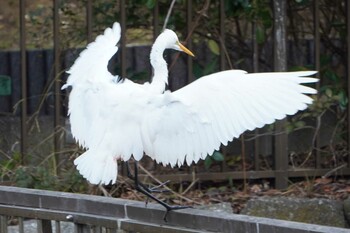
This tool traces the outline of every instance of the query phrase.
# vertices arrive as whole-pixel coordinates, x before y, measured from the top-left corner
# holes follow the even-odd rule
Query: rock
[[[204,206],[200,206],[196,207],[196,208],[204,210],[208,210],[216,212],[227,213],[228,213],[232,214],[233,212],[232,208],[231,203],[227,202],[223,202],[221,203],[208,205]]]
[[[348,223],[350,223],[350,197],[348,198],[345,200],[344,200],[343,204],[344,210],[344,214],[346,218]]]
[[[346,228],[347,224],[344,214],[343,205],[340,201],[336,201],[325,199],[307,199],[284,197],[263,197],[261,198],[253,199],[249,200],[245,208],[241,212],[241,214],[249,215],[253,216],[270,218],[286,220],[307,223],[315,224]]]

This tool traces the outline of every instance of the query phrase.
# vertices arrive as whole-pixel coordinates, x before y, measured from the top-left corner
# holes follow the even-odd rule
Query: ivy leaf
[[[224,161],[224,155],[218,151],[215,151],[211,157],[213,160],[219,162]]]
[[[147,0],[146,6],[148,7],[146,8],[153,9],[156,3],[156,0]]]
[[[325,93],[328,97],[332,97],[333,95],[332,89],[331,88],[327,88],[325,91]]]
[[[272,27],[272,17],[269,10],[266,8],[262,8],[264,9],[259,10],[259,17],[261,20],[262,24],[264,28],[268,28]]]
[[[295,127],[297,128],[301,128],[305,126],[307,124],[303,121],[299,121],[295,122]]]
[[[338,95],[339,100],[338,98],[339,104],[340,106],[343,111],[347,108],[348,100],[348,98],[346,92],[343,90],[341,90]]]
[[[257,25],[255,30],[256,40],[258,44],[261,44],[265,42],[265,33],[263,27],[259,25]]]
[[[204,161],[204,165],[206,170],[208,170],[212,164],[213,163],[213,159],[209,156],[208,155]]]
[[[208,40],[208,46],[211,52],[216,55],[220,55],[220,48],[217,42],[213,40]]]
[[[217,70],[218,66],[218,60],[216,56],[211,62],[204,67],[202,71],[202,75],[207,75],[213,73]]]
[[[1,75],[0,76],[0,96],[4,96],[11,95],[11,78],[9,76]]]
[[[202,70],[204,69],[197,63],[194,63],[193,68],[193,74],[196,79],[201,78],[199,77],[203,76]]]

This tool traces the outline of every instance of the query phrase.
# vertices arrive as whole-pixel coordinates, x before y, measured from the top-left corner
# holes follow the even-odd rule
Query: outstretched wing
[[[81,52],[79,56],[76,60],[73,65],[67,73],[71,74],[70,75],[66,84],[61,88],[63,89],[69,86],[73,86],[80,83],[81,84],[101,82],[106,81],[109,79],[113,79],[113,77],[109,72],[107,68],[108,63],[111,58],[118,50],[117,44],[120,40],[121,30],[119,23],[114,23],[112,28],[105,29],[104,34],[98,36],[95,41],[88,44],[87,48]]]
[[[95,41],[89,44],[86,49],[81,52],[80,55],[68,72],[70,74],[66,84],[61,88],[63,89],[68,86],[72,86],[72,90],[69,97],[69,108],[68,112],[70,116],[71,128],[72,134],[82,147],[90,148],[93,143],[96,143],[93,136],[102,131],[101,127],[97,125],[103,106],[101,104],[101,98],[107,98],[105,93],[115,84],[111,81],[115,78],[108,70],[107,66],[110,59],[118,50],[117,44],[120,38],[120,24],[115,22],[112,28],[107,28],[102,35],[98,36]]]
[[[63,89],[69,86],[73,86],[69,97],[69,114],[72,134],[79,144],[88,150],[75,160],[74,163],[82,175],[92,183],[96,184],[101,182],[107,184],[112,180],[113,184],[116,180],[117,174],[117,168],[116,156],[108,146],[103,148],[99,146],[109,134],[107,129],[111,126],[103,118],[108,114],[106,114],[115,103],[114,101],[118,98],[116,90],[124,83],[114,83],[115,78],[108,70],[107,66],[110,59],[118,50],[117,43],[119,42],[121,31],[119,23],[114,23],[113,28],[107,28],[102,35],[98,36],[95,41],[89,44],[86,49],[82,51],[68,72],[70,74],[66,84],[61,88]]]
[[[315,74],[315,71],[272,73],[253,73],[249,74],[240,70],[229,70],[205,76],[179,90],[163,96],[164,102],[161,107],[155,107],[149,110],[145,117],[142,129],[142,136],[145,142],[145,152],[160,163],[173,165],[183,163],[185,159],[188,164],[196,162],[201,158],[205,158],[207,154],[211,154],[220,147],[221,143],[225,145],[245,131],[254,129],[272,123],[277,119],[281,119],[298,111],[306,109],[308,104],[312,103],[313,99],[305,94],[315,94],[317,90],[300,84],[317,82],[318,79],[306,77]]]

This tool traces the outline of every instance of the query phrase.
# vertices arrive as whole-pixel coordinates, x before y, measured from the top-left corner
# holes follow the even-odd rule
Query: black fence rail
[[[55,94],[53,88],[54,80],[52,77],[54,70],[54,49],[31,49],[26,52],[27,63],[26,74],[28,83],[27,88],[28,96],[25,100],[27,103],[27,113],[29,116],[37,112],[41,115],[54,115],[55,111],[54,104]],[[9,77],[11,81],[8,93],[4,94],[0,94],[0,115],[11,115],[20,116],[21,110],[18,106],[15,110],[14,107],[17,103],[21,103],[21,77],[19,68],[20,64],[20,51],[0,51],[0,74]],[[126,77],[137,82],[143,82],[148,81],[152,75],[149,59],[151,49],[151,45],[133,45],[126,48],[125,68],[127,73]],[[175,57],[174,54],[167,54],[166,58],[168,64],[175,64],[170,71],[170,76],[169,85],[172,90],[176,90],[184,86],[188,83],[188,79],[200,77],[193,77],[193,73],[186,72],[188,68],[186,56]],[[301,63],[308,64],[313,64],[315,61],[312,52],[315,46],[314,41],[309,39],[304,39],[299,41],[299,45],[290,40],[286,44],[293,53],[288,53],[287,58],[289,66],[296,66]],[[83,48],[61,50],[60,63],[61,68],[60,79],[64,82],[68,75],[65,71],[69,69]],[[197,62],[208,63],[216,58],[205,43],[200,43],[193,46],[192,50],[195,52]],[[121,69],[121,60],[117,53],[111,60],[108,70],[117,75]],[[254,70],[251,58],[245,58],[242,62],[241,69],[248,70]],[[263,56],[267,57],[272,56],[273,41],[269,41],[265,46],[270,49],[265,50]],[[264,65],[265,72],[273,70],[273,62],[271,61]],[[65,101],[63,101],[61,108],[66,113]],[[235,44],[234,47],[239,47],[239,44]]]
[[[111,233],[138,232],[142,233],[165,232],[170,233],[221,232],[226,233],[238,232],[261,233],[281,232],[288,233],[321,233],[338,232],[336,233],[349,232],[346,229],[293,222],[248,216],[223,213],[219,213],[200,210],[194,208],[170,212],[167,217],[167,222],[163,221],[163,217],[165,212],[163,208],[155,204],[149,204],[146,208],[145,203],[105,197],[57,192],[27,189],[12,187],[0,187],[0,229],[1,233],[7,233],[11,223],[17,222],[18,233],[27,232],[25,221],[29,219],[33,219],[37,220],[37,227],[36,232],[53,233],[67,232],[82,233],[98,233],[102,232]],[[61,228],[67,222],[71,223],[70,230],[65,229],[64,232]]]

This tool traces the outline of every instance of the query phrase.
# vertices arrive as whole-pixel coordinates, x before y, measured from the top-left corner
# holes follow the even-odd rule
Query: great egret
[[[112,28],[108,28],[91,43],[82,52],[68,72],[70,74],[66,84],[61,88],[72,87],[69,99],[69,114],[72,133],[76,141],[87,150],[74,161],[80,173],[92,184],[107,184],[116,182],[118,169],[117,160],[128,161],[132,155],[136,161],[141,159],[144,153],[161,164],[181,165],[186,161],[188,165],[211,154],[223,144],[225,145],[245,131],[255,129],[305,109],[314,100],[305,94],[316,94],[316,90],[300,84],[318,82],[317,78],[305,77],[315,74],[315,71],[260,73],[250,73],[240,70],[228,70],[205,76],[174,92],[166,91],[165,87],[168,82],[168,71],[166,62],[163,58],[164,49],[172,49],[184,52],[192,56],[194,55],[180,43],[177,36],[173,31],[166,29],[158,36],[151,50],[150,59],[154,74],[151,82],[140,85],[126,79],[120,79],[112,75],[107,68],[108,62],[118,49],[117,44],[120,38],[120,25],[115,22]]]

